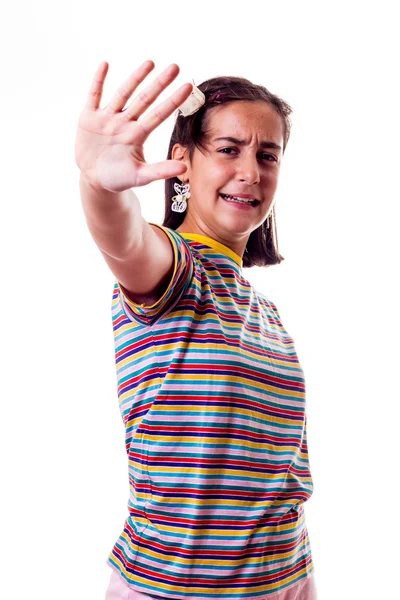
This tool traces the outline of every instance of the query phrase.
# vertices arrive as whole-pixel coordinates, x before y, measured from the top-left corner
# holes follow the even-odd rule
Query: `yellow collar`
[[[242,258],[230,248],[219,242],[209,237],[200,234],[181,232],[178,231],[176,232],[186,239],[197,241],[218,251],[230,257],[242,268],[243,264]]]

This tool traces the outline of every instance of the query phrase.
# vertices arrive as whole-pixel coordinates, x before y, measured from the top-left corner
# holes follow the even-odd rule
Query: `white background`
[[[1,596],[10,600],[25,598],[95,600],[104,598],[111,571],[105,561],[127,518],[128,478],[123,425],[118,406],[111,320],[111,297],[114,278],[89,234],[81,207],[74,144],[77,122],[97,66],[104,60],[110,64],[101,106],[105,107],[120,84],[147,58],[157,63],[150,80],[173,61],[182,69],[170,91],[193,78],[197,84],[216,75],[239,75],[264,85],[292,105],[292,134],[284,157],[276,199],[279,249],[286,261],[269,269],[247,269],[244,276],[278,305],[285,327],[293,337],[306,376],[309,450],[315,490],[305,509],[321,600],[394,598],[398,592],[398,497],[399,396],[397,383],[399,359],[398,225],[399,221],[399,35],[394,2],[276,2],[247,0],[240,3],[197,0],[192,2],[74,1],[67,3],[27,1],[2,9],[0,39],[1,59],[1,341],[2,345],[1,406]],[[137,190],[145,218],[161,223],[163,214],[163,181]],[[172,117],[151,136],[145,149],[149,163],[165,159],[173,121]]]

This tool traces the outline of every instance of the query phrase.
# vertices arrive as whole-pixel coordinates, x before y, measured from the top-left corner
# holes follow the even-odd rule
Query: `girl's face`
[[[239,101],[210,109],[209,117],[205,142],[206,150],[201,151],[196,148],[190,162],[184,148],[177,144],[173,150],[171,158],[184,160],[188,168],[182,179],[190,184],[190,195],[184,221],[176,231],[202,234],[212,238],[229,247],[242,257],[250,234],[264,222],[271,209],[278,181],[282,156],[283,138],[283,125],[280,117],[270,105],[262,101],[253,102]],[[256,200],[252,205],[234,202],[232,196],[246,198]]]

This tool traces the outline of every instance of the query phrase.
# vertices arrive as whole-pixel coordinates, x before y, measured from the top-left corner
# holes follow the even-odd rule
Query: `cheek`
[[[209,173],[210,181],[212,180],[214,188],[221,188],[227,184],[234,176],[234,167],[226,163],[222,165],[214,165]]]
[[[224,189],[235,176],[235,167],[226,160],[221,161],[215,160],[217,161],[205,161],[202,165],[199,164],[193,173],[191,179],[193,190],[199,190],[199,193],[203,193],[206,189],[208,194],[214,195],[218,195],[219,190]]]

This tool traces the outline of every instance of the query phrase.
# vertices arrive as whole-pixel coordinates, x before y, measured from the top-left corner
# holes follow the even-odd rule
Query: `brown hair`
[[[167,159],[171,159],[172,151],[175,144],[180,144],[187,148],[190,161],[193,156],[195,148],[202,149],[204,140],[206,125],[205,117],[210,108],[222,104],[237,101],[264,101],[271,105],[281,117],[283,125],[283,154],[290,136],[291,124],[289,116],[292,112],[292,108],[282,99],[268,91],[265,87],[254,84],[247,79],[236,77],[216,77],[202,83],[197,87],[205,94],[206,100],[205,105],[192,115],[185,117],[178,113],[171,137],[168,151]],[[285,258],[279,254],[276,229],[275,206],[273,205],[268,218],[256,229],[250,234],[243,257],[243,267],[262,266],[268,266],[279,263]],[[177,229],[182,223],[186,214],[172,211],[171,197],[175,195],[174,184],[182,182],[176,177],[165,180],[165,209],[163,225],[172,229]]]

